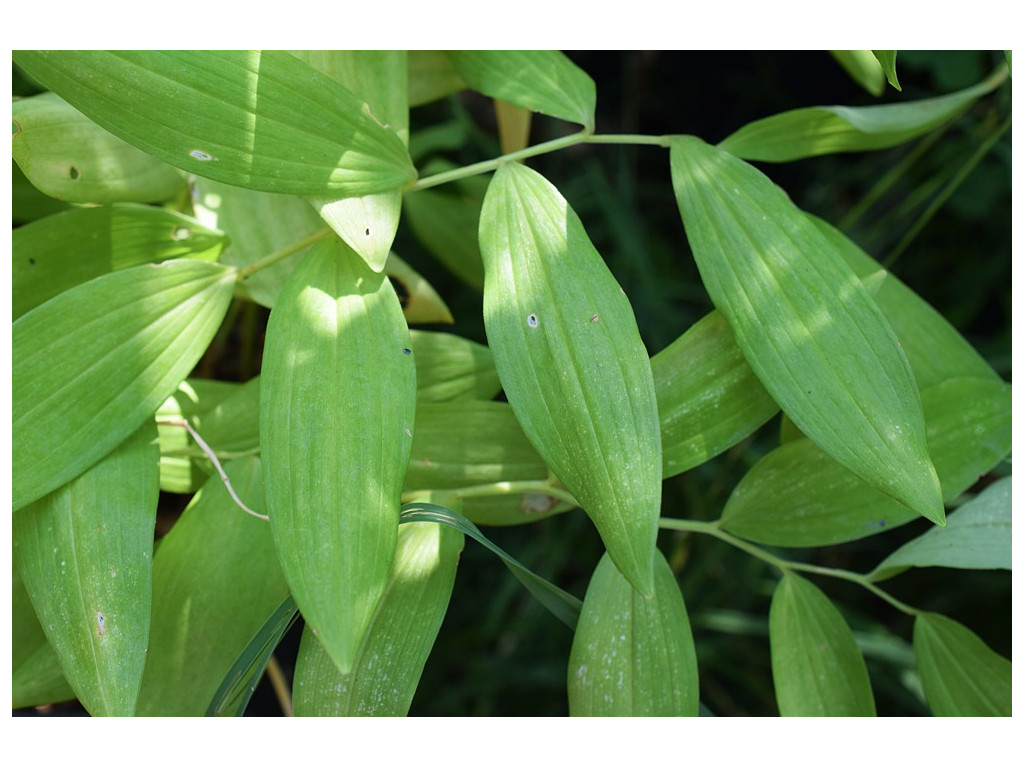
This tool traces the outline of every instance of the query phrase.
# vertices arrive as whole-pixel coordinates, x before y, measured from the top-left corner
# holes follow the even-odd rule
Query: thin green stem
[[[332,234],[333,230],[329,227],[325,227],[309,234],[293,242],[258,261],[238,271],[237,281],[243,281],[255,273],[303,250],[318,241]]]
[[[658,526],[665,529],[700,533],[710,535],[771,565],[784,573],[788,571],[797,571],[841,579],[855,583],[879,597],[897,609],[911,616],[917,615],[917,610],[893,597],[869,580],[865,575],[849,571],[786,560],[778,557],[755,545],[734,536],[722,530],[717,522],[707,522],[670,518],[661,518]]]
[[[968,159],[940,193],[933,199],[931,203],[897,245],[889,254],[882,264],[889,269],[896,260],[909,246],[920,232],[943,206],[984,157],[1001,138],[1006,131],[1010,128],[1012,116],[1007,116],[1002,125],[984,142],[977,149]]]

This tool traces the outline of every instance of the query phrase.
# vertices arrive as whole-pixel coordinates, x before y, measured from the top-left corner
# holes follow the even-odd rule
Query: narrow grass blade
[[[14,61],[33,78],[62,97],[101,126],[140,149],[190,173],[235,185],[271,192],[308,195],[360,195],[396,189],[415,178],[415,172],[402,141],[368,114],[362,101],[346,89],[284,51],[18,51]]]
[[[296,716],[378,716],[401,717],[407,715],[422,673],[447,609],[464,540],[462,533],[448,526],[425,523],[400,525],[398,546],[388,585],[358,653],[351,673],[342,675],[311,631],[304,632],[295,669],[294,707]]]
[[[888,322],[840,254],[770,180],[748,164],[693,137],[675,137],[671,148],[672,182],[690,243],[708,293],[733,329],[740,349],[764,386],[797,426],[836,460],[868,482],[939,525],[945,520],[938,480],[928,455],[919,394],[909,365]]]
[[[21,575],[46,636],[55,651],[66,679],[85,708],[94,716],[132,716],[135,712],[150,633],[152,548],[158,493],[156,429],[148,423],[82,476],[14,514],[12,533]]]
[[[570,716],[697,716],[699,711],[697,658],[686,608],[674,574],[659,551],[655,561],[655,590],[650,598],[641,597],[614,566],[607,553],[599,563],[588,587],[570,655],[567,681]]]
[[[824,716],[843,717],[876,715],[875,705],[865,662],[851,632],[842,615],[825,594],[808,580],[789,572],[779,582],[772,599],[769,620],[772,667],[777,702],[781,716],[812,717]]]
[[[271,314],[265,344],[260,397],[260,436],[270,523],[281,565],[301,612],[342,672],[349,669],[387,581],[396,545],[402,480],[409,460],[415,416],[415,365],[399,301],[385,275],[374,272],[339,239],[318,242],[290,277]]]
[[[650,595],[661,493],[662,454],[657,402],[649,360],[628,299],[589,239],[580,220],[556,188],[536,172],[516,163],[502,165],[491,181],[481,215],[480,240],[485,269],[484,318],[489,342],[505,393],[523,429],[540,454],[594,522],[613,561],[642,593]]]
[[[75,478],[134,432],[168,398],[196,364],[217,330],[231,300],[234,283],[234,270],[190,259],[129,268],[96,278],[62,293],[18,319],[12,328],[13,482],[13,508],[17,510]]]

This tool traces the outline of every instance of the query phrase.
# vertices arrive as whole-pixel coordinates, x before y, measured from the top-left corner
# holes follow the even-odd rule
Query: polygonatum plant
[[[800,209],[768,173],[768,165],[828,155],[838,162],[917,141],[929,144],[973,106],[1009,88],[1009,53],[980,83],[930,99],[898,95],[897,51],[836,52],[836,58],[883,104],[799,108],[749,122],[715,145],[696,135],[623,135],[598,132],[596,82],[566,55],[550,51],[15,51],[12,145],[16,165],[12,353],[13,708],[76,700],[92,715],[241,715],[266,672],[286,713],[313,716],[407,715],[444,622],[475,562],[465,551],[496,558],[566,635],[561,667],[565,711],[571,715],[691,716],[714,713],[701,679],[715,652],[690,562],[670,545],[679,534],[735,550],[764,573],[760,645],[770,659],[768,686],[781,715],[875,715],[878,672],[863,621],[830,592],[841,579],[908,622],[885,637],[911,654],[903,667],[916,697],[936,715],[1010,715],[1011,663],[955,618],[896,597],[888,584],[927,569],[1010,569],[1010,385],[946,318],[836,225]],[[543,171],[542,157],[578,150],[619,153],[625,145],[661,158],[662,196],[676,201],[680,261],[691,257],[709,310],[660,350],[646,338],[648,312],[595,245],[602,224],[579,210],[580,188]],[[695,516],[664,488],[757,439],[760,447],[712,520]],[[569,518],[585,526],[602,548],[595,557],[566,539],[558,550],[586,580],[577,595],[535,557],[523,563],[499,529],[542,530],[551,542]],[[467,133],[420,120],[423,108],[462,100],[494,106],[502,150],[467,163]],[[877,542],[874,569],[837,568],[826,553],[863,540]],[[458,317],[428,275],[442,273],[476,302],[476,317]],[[278,660],[293,629],[301,635],[290,676]],[[530,145],[537,124],[558,134]],[[482,335],[452,331],[475,321]]]

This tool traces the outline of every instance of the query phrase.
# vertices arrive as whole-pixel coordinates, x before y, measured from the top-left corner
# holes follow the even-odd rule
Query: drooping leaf
[[[715,310],[696,323],[673,343],[650,359],[658,403],[662,437],[664,477],[671,477],[706,462],[746,437],[777,413],[778,406],[762,385],[744,358],[724,317]]]
[[[430,331],[412,330],[410,334],[417,367],[417,395],[420,402],[442,402],[467,399],[489,400],[497,394],[501,386],[494,366],[493,357],[488,347],[456,335]]]
[[[267,331],[260,391],[260,438],[271,527],[284,573],[301,612],[342,672],[349,669],[387,581],[396,544],[402,481],[409,458],[415,415],[415,370],[408,331],[396,294],[385,276],[373,272],[340,239],[320,241],[291,275],[272,311]]]
[[[304,632],[297,659],[293,686],[295,715],[300,716],[379,716],[402,717],[407,715],[421,675],[445,614],[454,584],[456,569],[464,541],[463,535],[451,527],[429,523],[412,523],[400,525],[398,545],[388,584],[349,674],[342,674],[310,631]]]
[[[150,635],[151,577],[153,538],[158,492],[156,433],[153,424],[146,424],[90,470],[36,502],[15,513],[12,525],[13,539],[24,584],[47,637],[60,662],[63,673],[81,703],[93,716],[130,716],[134,714]]]
[[[772,598],[769,620],[772,668],[777,703],[781,716],[873,716],[877,713],[865,662],[851,632],[842,615],[823,592],[809,581],[788,571],[779,583]]]
[[[292,51],[293,55],[349,90],[369,106],[370,114],[385,128],[396,133],[406,146],[409,136],[408,125],[409,113],[407,56],[405,51],[332,51]],[[342,239],[361,256],[374,271],[380,272],[384,267],[396,235],[402,204],[402,194],[398,189],[369,195],[337,198],[320,197],[310,200],[321,216]]]
[[[362,101],[346,89],[284,51],[89,51],[18,51],[14,61],[33,78],[62,97],[101,126],[144,151],[186,171],[230,184],[271,192],[308,195],[362,195],[399,188],[416,175],[399,136],[381,126],[365,109]]]
[[[279,566],[268,523],[248,514],[234,503],[220,478],[215,475],[209,479],[162,541],[154,559],[152,632],[137,713],[144,716],[203,716],[216,690],[247,642],[263,625],[289,593]],[[266,512],[259,458],[248,457],[225,463],[224,468],[238,497],[248,506],[261,514]]]
[[[834,153],[869,151],[893,147],[920,136],[954,119],[979,98],[994,90],[1006,77],[1006,71],[998,71],[982,83],[946,96],[910,102],[862,107],[822,106],[792,110],[750,123],[732,134],[719,144],[719,148],[745,160],[783,162]]]
[[[794,547],[823,546],[862,538],[910,522],[916,514],[861,480],[829,457],[808,439],[796,439],[767,454],[744,476],[726,502],[720,525],[731,533],[759,543]],[[921,392],[927,425],[929,450],[939,475],[944,501],[954,500],[1009,453],[1011,444],[1011,390],[1008,384],[987,379],[952,379]]]
[[[649,361],[629,301],[589,239],[580,220],[556,188],[536,172],[516,163],[502,165],[491,181],[481,215],[480,240],[485,269],[484,318],[488,339],[505,393],[523,429],[540,454],[594,522],[613,561],[642,593],[650,594],[661,490],[661,445],[658,408]]]
[[[870,576],[873,580],[880,581],[894,576],[910,567],[926,567],[933,566],[968,569],[1012,569],[1011,551],[1012,531],[1011,510],[1011,477],[1006,477],[993,484],[947,517],[948,525],[943,529],[932,529],[902,546],[883,560]]]
[[[898,81],[896,70],[896,65],[897,51],[893,50],[889,51],[880,51],[871,51],[881,66],[887,80],[897,91],[903,91]]]
[[[914,648],[925,696],[935,716],[977,717],[982,716],[1011,716],[1012,694],[1011,685],[1012,663],[993,651],[974,633],[959,623],[939,614],[922,612],[917,615],[914,627]]]
[[[104,275],[70,289],[17,319],[12,328],[13,480],[13,508],[17,510],[76,477],[134,432],[178,386],[202,355],[225,314],[232,295],[234,270],[190,259],[133,267]]]
[[[156,202],[172,198],[186,189],[185,177],[178,169],[138,149],[102,128],[55,94],[43,93],[28,98],[15,100],[12,105],[12,156],[33,186],[52,197],[72,203]]]
[[[831,54],[853,79],[873,96],[881,96],[884,92],[886,78],[879,61],[870,50],[832,50]]]
[[[581,125],[588,131],[593,131],[596,102],[596,88],[592,79],[559,51],[518,51],[500,50],[496,51],[447,51],[448,56],[458,74],[470,88],[486,95],[545,114]]]
[[[647,599],[635,591],[613,564],[607,554],[599,562],[587,590],[570,654],[568,673],[569,712],[571,716],[698,716],[698,681],[697,658],[686,608],[674,574],[660,552],[655,557],[654,593]]]
[[[688,237],[707,291],[732,328],[739,348],[769,393],[797,426],[827,453],[869,483],[940,525],[944,515],[938,480],[927,451],[920,399],[911,369],[886,318],[838,252],[773,183],[752,166],[693,137],[675,137],[671,149],[673,185]]]

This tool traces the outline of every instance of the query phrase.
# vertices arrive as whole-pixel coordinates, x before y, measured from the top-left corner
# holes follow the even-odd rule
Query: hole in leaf
[[[70,166],[68,174],[70,179],[76,182],[81,176],[80,172],[78,168],[74,166]]]

